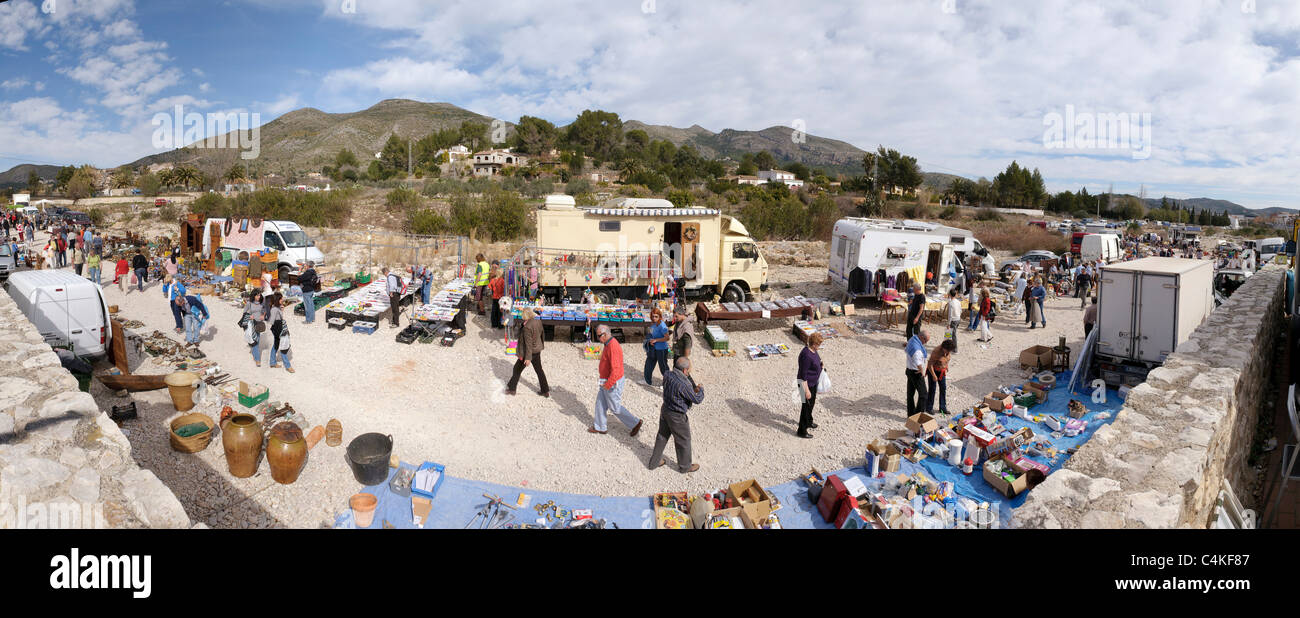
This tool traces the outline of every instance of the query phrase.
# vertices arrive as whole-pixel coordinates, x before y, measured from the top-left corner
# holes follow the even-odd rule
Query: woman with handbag
[[[238,324],[245,332],[246,341],[250,347],[251,353],[257,367],[261,366],[260,334],[265,331],[265,310],[263,296],[261,290],[255,290],[249,294],[243,314]]]
[[[667,360],[670,336],[668,326],[664,323],[661,309],[655,308],[651,312],[651,326],[645,341],[646,360],[643,369],[644,381],[647,386],[653,386],[653,376],[655,365],[659,367],[662,378],[666,380],[669,369]]]
[[[289,357],[289,345],[287,325],[284,319],[282,310],[283,304],[282,298],[277,294],[272,296],[271,308],[267,318],[273,338],[273,343],[270,355],[270,368],[277,368],[277,359],[282,360],[286,370],[292,374],[296,371],[291,367]]]
[[[816,399],[817,392],[823,373],[823,366],[818,351],[823,341],[821,333],[814,333],[809,336],[807,345],[801,352],[798,359],[798,366],[797,383],[803,400],[798,428],[796,435],[801,438],[810,438],[814,437],[807,430],[819,427],[813,420],[812,414]]]
[[[988,288],[984,287],[980,291],[979,319],[981,332],[983,336],[980,341],[986,343],[991,342],[992,336],[990,326],[996,314],[995,309]]]

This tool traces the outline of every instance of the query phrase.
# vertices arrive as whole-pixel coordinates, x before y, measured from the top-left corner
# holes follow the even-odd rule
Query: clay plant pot
[[[187,371],[178,371],[167,375],[164,381],[168,388],[175,410],[183,412],[191,410],[195,405],[193,398],[196,384],[201,380],[200,375]]]
[[[235,478],[249,478],[257,472],[262,449],[263,435],[261,423],[251,414],[235,414],[222,427],[222,439],[229,471]]]
[[[307,459],[308,447],[301,428],[296,423],[285,421],[272,427],[266,449],[266,455],[273,479],[280,484],[291,484],[296,481]]]
[[[377,499],[375,495],[364,493],[359,493],[352,496],[350,500],[350,507],[353,513],[355,525],[359,528],[368,528],[373,522],[374,515],[377,505]]]

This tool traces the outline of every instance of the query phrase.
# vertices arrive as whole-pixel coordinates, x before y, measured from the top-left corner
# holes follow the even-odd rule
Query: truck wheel
[[[603,304],[611,305],[615,303],[615,297],[613,293],[607,290],[601,290],[594,293],[598,303]]]
[[[278,270],[278,279],[281,283],[282,286],[284,283],[287,279],[289,271],[289,268],[286,266],[280,266]]]
[[[723,302],[743,302],[746,298],[746,294],[742,288],[736,283],[733,282],[728,284],[724,289],[722,296]]]

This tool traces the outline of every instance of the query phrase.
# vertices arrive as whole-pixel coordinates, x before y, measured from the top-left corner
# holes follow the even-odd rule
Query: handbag
[[[261,320],[252,322],[257,333],[261,333],[266,331],[266,326],[265,321]]]

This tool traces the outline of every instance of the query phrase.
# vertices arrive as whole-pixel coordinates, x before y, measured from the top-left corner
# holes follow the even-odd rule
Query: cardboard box
[[[738,506],[749,504],[760,504],[770,509],[771,505],[769,496],[757,482],[753,479],[729,485],[727,494],[734,502]]]
[[[1022,473],[1026,473],[1031,469],[1036,469],[1043,473],[1044,476],[1050,474],[1050,467],[1044,464],[1032,460],[1022,456],[1023,457],[1017,457],[1010,461],[1012,468]]]
[[[1008,409],[1014,405],[1013,396],[999,392],[991,392],[984,397],[983,402],[987,407],[996,412],[1002,412]]]
[[[939,426],[936,420],[929,414],[922,412],[907,418],[905,425],[907,430],[913,434],[923,438],[928,437],[938,430]]]
[[[885,450],[879,472],[894,472],[898,471],[901,465],[901,461],[902,455],[900,450],[893,444],[886,444]]]
[[[763,529],[769,522],[771,511],[765,504],[744,504],[740,507],[742,521],[746,529]]]
[[[690,514],[692,526],[696,528],[704,528],[706,522],[708,518],[714,511],[714,506],[712,502],[701,497],[696,499],[692,504]]]
[[[705,522],[703,527],[706,529],[743,529],[745,526],[743,520],[745,510],[741,507],[733,507],[731,508],[722,509],[712,511]],[[721,521],[730,521],[730,525],[717,525]]]
[[[982,473],[985,480],[995,489],[1004,495],[1010,498],[1015,496],[1024,491],[1027,487],[1027,479],[1026,475],[1022,473],[1017,476],[1013,482],[1009,483],[999,476],[993,473],[988,465],[991,462],[1000,460],[1005,462],[1005,459],[998,458],[994,458],[985,462]]]
[[[1037,400],[1037,404],[1041,404],[1047,401],[1049,391],[1043,388],[1036,383],[1031,382],[1025,385],[1024,390],[1027,394],[1033,394]]]
[[[431,500],[427,498],[417,496],[411,498],[412,518],[412,522],[416,525],[422,528],[427,521],[431,510]]]
[[[1051,347],[1040,345],[1035,345],[1022,351],[1019,356],[1019,360],[1022,367],[1050,369],[1054,359],[1054,354]]]

